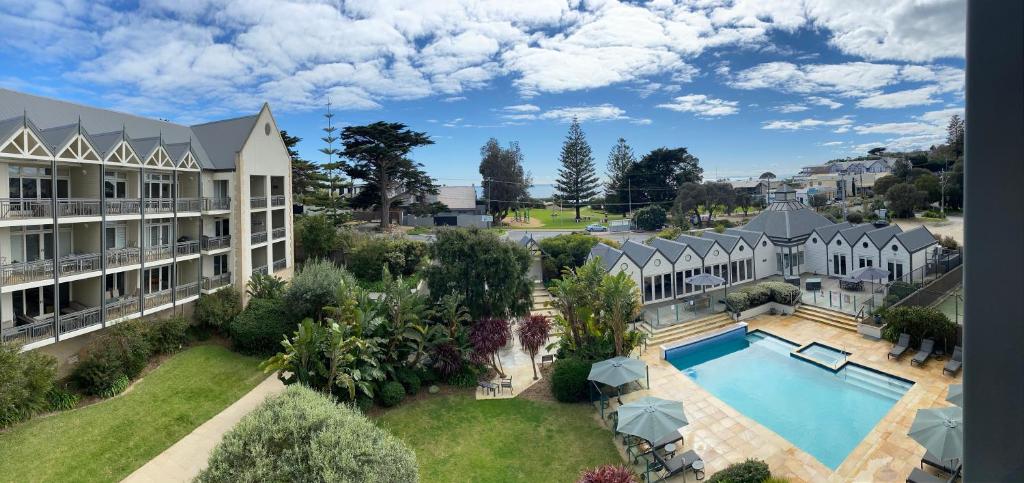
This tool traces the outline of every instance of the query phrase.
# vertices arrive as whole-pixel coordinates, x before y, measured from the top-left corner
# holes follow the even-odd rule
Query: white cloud
[[[518,112],[533,112],[540,111],[540,108],[538,106],[531,104],[521,104],[517,105],[504,106],[503,111]]]
[[[844,126],[852,124],[854,120],[849,116],[842,117],[828,120],[809,118],[796,121],[781,120],[765,121],[762,126],[762,129],[773,130],[802,130],[811,129],[824,126]]]
[[[580,122],[623,120],[630,119],[622,109],[616,106],[609,104],[602,104],[594,106],[565,107],[549,110],[536,117],[540,119],[555,120],[562,122],[568,122],[575,118]]]
[[[667,109],[679,112],[691,112],[700,117],[713,117],[731,115],[735,114],[739,112],[738,102],[714,98],[701,94],[693,94],[683,96],[675,97],[672,102],[659,104],[656,107]]]
[[[465,100],[467,100],[467,97],[463,96],[451,96],[443,99],[442,98],[442,102],[450,103],[457,102]]]
[[[933,97],[936,92],[936,88],[931,86],[919,88],[874,95],[858,100],[857,107],[872,108],[889,109],[931,104],[941,102]]]
[[[810,96],[806,98],[808,102],[817,105],[827,107],[831,109],[836,109],[843,106],[843,104],[828,98],[816,96]]]
[[[891,150],[925,149],[931,146],[945,142],[946,134],[946,126],[951,116],[955,114],[962,117],[964,113],[964,108],[948,108],[940,110],[929,111],[917,116],[912,117],[912,120],[903,122],[875,123],[853,126],[853,131],[862,135],[893,135],[893,137],[872,144],[885,146]]]
[[[832,146],[840,146],[846,144],[846,142],[844,141],[829,141],[831,142],[826,142],[818,144],[821,146],[831,147]]]
[[[777,107],[773,110],[783,113],[792,113],[805,111],[809,109],[807,106],[800,104],[788,104]]]

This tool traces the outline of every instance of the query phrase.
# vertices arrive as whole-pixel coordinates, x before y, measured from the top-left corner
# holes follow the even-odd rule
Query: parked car
[[[604,232],[608,231],[608,228],[603,225],[594,223],[596,224],[591,224],[586,227],[586,231],[589,232]]]

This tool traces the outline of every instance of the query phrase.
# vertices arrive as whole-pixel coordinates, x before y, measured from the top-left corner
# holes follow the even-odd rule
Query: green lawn
[[[119,481],[244,395],[266,377],[258,368],[259,359],[240,355],[220,346],[204,345],[194,347],[172,357],[146,376],[128,394],[83,408],[29,421],[0,434],[0,481],[55,481]]]
[[[577,229],[581,230],[591,223],[604,223],[604,213],[594,210],[589,207],[582,207],[580,213],[581,217],[591,216],[591,221],[575,222],[575,210],[570,208],[564,208],[560,211],[555,207],[547,207],[543,209],[531,209],[530,212],[531,219],[537,219],[543,224],[543,228],[556,229]],[[621,215],[609,215],[609,220],[617,219],[621,219]]]
[[[593,409],[586,405],[549,403],[517,399],[476,401],[470,393],[434,396],[400,406],[379,416],[377,421],[415,449],[419,463],[421,480],[425,482],[472,481],[570,482],[575,480],[582,469],[608,463],[622,463],[621,459],[614,446],[611,433],[593,418]]]

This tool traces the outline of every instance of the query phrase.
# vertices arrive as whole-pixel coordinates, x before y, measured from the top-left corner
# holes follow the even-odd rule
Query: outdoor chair
[[[555,355],[553,354],[545,354],[547,355],[542,355],[540,365],[543,367],[545,363],[552,364],[555,360]]]
[[[909,334],[901,333],[897,342],[888,353],[887,359],[895,358],[898,359],[906,352],[909,347],[910,342],[910,338]]]
[[[514,394],[512,382],[512,377],[510,376],[506,378],[501,378],[500,381],[499,392],[505,388],[509,389],[510,393]]]
[[[673,444],[677,447],[684,445],[684,437],[678,433],[674,433],[657,442],[652,446],[646,441],[637,437],[637,441],[631,448],[627,446],[627,455],[633,458],[634,464],[638,464],[641,458],[646,460],[648,456],[653,455],[665,448],[669,444]],[[653,464],[656,466],[657,460],[648,462],[649,466]]]
[[[955,376],[962,366],[962,350],[960,346],[955,346],[953,353],[949,361],[948,360],[943,369],[943,374],[948,374],[951,376]]]
[[[654,453],[655,460],[660,466],[660,471],[664,471],[664,474],[658,475],[658,479],[647,482],[650,483],[663,481],[671,477],[682,474],[685,482],[685,472],[692,469],[697,480],[704,479],[704,466],[702,458],[693,450],[689,450],[684,453],[673,457],[669,459],[664,459],[656,453]]]
[[[924,339],[921,343],[920,348],[911,361],[911,365],[923,365],[933,353],[934,343],[933,339]]]
[[[930,474],[919,468],[914,468],[911,473],[906,479],[906,482],[911,483],[952,483],[959,479],[961,469],[957,468],[947,480]]]
[[[921,459],[920,463],[922,470],[926,464],[927,465],[937,469],[947,474],[951,475],[955,472],[954,468],[948,466],[944,463],[935,455],[926,451],[925,455]]]

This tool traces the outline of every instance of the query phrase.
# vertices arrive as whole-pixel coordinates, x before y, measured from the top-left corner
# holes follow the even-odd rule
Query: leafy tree
[[[731,213],[735,206],[735,191],[730,183],[723,182],[704,183],[707,195],[704,200],[704,206],[710,221],[713,217],[714,207],[720,205],[724,207],[727,213]]]
[[[328,178],[321,170],[319,166],[301,157],[296,148],[298,143],[302,141],[302,138],[290,135],[287,131],[281,129],[280,133],[289,154],[291,160],[292,186],[293,192],[300,198],[307,194],[323,187]]]
[[[759,179],[764,180],[771,180],[776,178],[777,176],[773,173],[769,171],[762,173],[759,177]]]
[[[912,165],[904,158],[900,158],[895,161],[892,170],[892,175],[898,179],[903,181],[907,181],[911,176]]]
[[[819,193],[811,196],[809,200],[810,206],[817,210],[828,205],[829,197],[825,194]]]
[[[525,314],[530,306],[531,283],[527,276],[531,259],[528,251],[514,243],[500,238],[493,232],[472,228],[468,229],[438,229],[437,238],[430,246],[430,255],[434,262],[425,271],[429,290],[435,299],[454,292],[460,296],[473,318],[492,316],[519,316]]]
[[[954,114],[951,118],[947,126],[947,144],[950,148],[955,159],[959,159],[963,156],[964,150],[965,126],[964,120],[958,115]]]
[[[326,258],[330,256],[337,243],[337,227],[323,215],[317,214],[299,217],[295,227],[296,239],[305,258]]]
[[[623,356],[623,344],[629,323],[637,319],[641,315],[642,305],[639,290],[631,277],[625,272],[620,272],[615,275],[604,276],[598,288],[602,322],[611,329],[614,337],[616,356]]]
[[[193,313],[193,319],[199,326],[219,329],[227,326],[238,314],[242,309],[241,295],[233,286],[228,286],[212,294],[200,294]]]
[[[656,205],[648,206],[636,211],[633,216],[633,221],[637,228],[644,231],[651,231],[660,230],[665,224],[667,220],[666,211],[661,207]]]
[[[555,187],[557,193],[560,198],[573,203],[575,210],[575,219],[580,220],[581,202],[588,200],[598,194],[599,180],[597,176],[590,147],[577,120],[574,118],[570,125],[569,132],[562,146],[560,158],[559,178],[556,180]]]
[[[499,224],[508,214],[510,210],[517,209],[522,201],[529,200],[528,189],[532,183],[530,176],[523,167],[523,155],[517,142],[511,142],[507,148],[502,148],[496,139],[490,138],[480,150],[481,158],[479,172],[483,179],[483,195],[488,204],[487,211]]]
[[[556,316],[556,323],[566,329],[562,332],[572,338],[568,341],[571,348],[576,349],[582,348],[593,340],[593,334],[587,329],[596,315],[597,307],[595,287],[598,287],[605,273],[595,258],[576,269],[568,269],[564,271],[561,278],[553,281],[550,289],[555,298],[551,305],[559,312]]]
[[[941,185],[938,177],[930,173],[925,173],[916,177],[913,183],[917,190],[925,194],[926,196],[925,201],[929,203],[939,201],[941,197]]]
[[[531,364],[534,374],[534,380],[538,379],[536,367],[536,355],[541,346],[546,342],[550,334],[551,324],[547,316],[541,315],[532,315],[519,322],[517,329],[517,333],[522,349],[528,352],[531,358]]]
[[[865,217],[859,212],[852,211],[847,214],[846,221],[853,224],[858,224],[863,222]]]
[[[581,233],[569,233],[541,239],[539,245],[544,254],[543,262],[544,280],[559,278],[565,269],[578,267],[584,264],[592,247],[596,245],[599,241],[596,237]]]
[[[301,320],[310,317],[320,321],[324,307],[337,305],[338,301],[337,297],[339,285],[351,286],[356,284],[345,270],[326,260],[314,259],[305,263],[295,274],[283,295],[284,300],[293,320]]]
[[[361,126],[349,126],[343,129],[341,137],[344,148],[341,154],[349,160],[345,170],[350,177],[364,181],[368,184],[353,201],[353,205],[372,206],[374,196],[381,211],[380,230],[388,230],[390,209],[394,201],[408,197],[415,198],[438,193],[433,179],[422,170],[422,164],[413,161],[407,156],[417,147],[433,144],[432,140],[424,133],[410,130],[402,123],[377,122]]]
[[[746,217],[749,213],[749,209],[754,202],[753,198],[750,193],[746,192],[736,192],[735,202],[740,209]]]
[[[705,202],[708,197],[708,191],[706,186],[702,184],[691,182],[681,184],[678,190],[673,208],[673,216],[677,224],[686,220],[692,216],[696,218],[698,226],[703,224],[700,214],[700,208]]]
[[[0,429],[28,418],[46,409],[46,394],[53,388],[56,377],[57,359],[50,355],[35,351],[22,351],[19,345],[0,342]]]
[[[703,169],[699,165],[699,159],[688,152],[687,148],[677,148],[671,149],[663,147],[653,150],[634,164],[628,175],[632,183],[632,202],[636,205],[667,205],[672,202],[676,192],[682,184],[691,182],[696,183],[701,182]],[[620,191],[620,198],[629,194],[624,189]]]
[[[881,156],[886,151],[886,147],[876,147],[869,150],[868,153],[871,156]]]
[[[511,337],[511,328],[508,320],[498,318],[486,317],[475,322],[470,329],[469,339],[473,349],[473,358],[476,362],[491,366],[501,377],[505,377],[500,361],[498,351],[508,343]]]
[[[914,215],[914,209],[921,204],[924,195],[913,184],[907,183],[899,183],[891,187],[887,190],[886,197],[888,204],[888,208],[893,211],[893,216],[899,218],[912,218]]]
[[[627,205],[623,204],[629,202],[628,193],[630,186],[628,178],[631,169],[636,162],[635,154],[624,138],[619,138],[609,153],[607,164],[606,203],[606,208],[609,212],[620,213],[627,211]],[[623,190],[627,190],[625,198],[621,197]]]
[[[876,179],[872,188],[873,194],[880,196],[884,196],[890,187],[900,182],[900,179],[892,175],[886,175],[888,176],[883,176]]]

